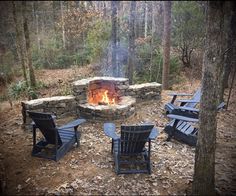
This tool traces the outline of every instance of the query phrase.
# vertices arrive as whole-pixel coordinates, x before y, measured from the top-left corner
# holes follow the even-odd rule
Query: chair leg
[[[78,132],[76,131],[75,135],[76,143],[77,143],[76,147],[79,147],[80,145],[80,132]]]
[[[111,150],[111,154],[113,154],[114,142],[113,138],[112,141],[112,145]]]
[[[114,153],[115,167],[115,171],[118,176],[120,170],[119,167],[119,159],[118,155]]]
[[[166,141],[170,141],[173,136],[174,128],[172,126],[170,133],[169,133],[167,138]]]
[[[168,135],[168,139],[167,137],[166,141],[170,141],[174,134],[176,128],[179,121],[180,120],[175,119],[173,126],[172,126],[169,134]]]

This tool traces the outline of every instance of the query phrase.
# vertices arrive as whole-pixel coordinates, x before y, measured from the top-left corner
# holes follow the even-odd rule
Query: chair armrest
[[[194,94],[184,93],[168,93],[169,96],[192,96]]]
[[[199,103],[201,101],[197,100],[191,100],[185,99],[187,100],[175,100],[178,102],[193,103]]]
[[[166,116],[169,118],[183,121],[192,122],[199,122],[199,119],[187,117],[182,116],[178,115],[170,114]]]
[[[114,123],[104,123],[104,131],[105,135],[115,140],[118,140],[120,138],[115,132],[115,130],[116,128]]]
[[[65,129],[77,127],[81,124],[87,121],[84,119],[78,119],[76,120],[75,120],[71,122],[69,122],[69,123],[58,128],[59,129]]]
[[[217,110],[220,110],[224,108],[225,107],[225,103],[223,102],[221,103],[217,106]]]
[[[149,139],[154,140],[159,134],[159,132],[157,128],[155,127],[154,127],[151,132],[149,136]]]
[[[35,126],[36,126],[35,122],[33,120],[30,124],[30,125]]]
[[[191,107],[179,106],[178,109],[189,111],[195,112],[199,112],[199,109],[193,108]]]
[[[57,116],[55,115],[51,115],[53,119],[56,119]]]

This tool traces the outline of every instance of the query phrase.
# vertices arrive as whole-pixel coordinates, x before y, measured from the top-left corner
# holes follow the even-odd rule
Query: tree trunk
[[[224,25],[225,33],[225,42],[227,47],[225,53],[224,65],[223,78],[223,82],[221,91],[220,96],[220,102],[224,101],[223,100],[224,94],[225,89],[228,88],[229,76],[232,69],[231,69],[236,62],[236,25],[235,27],[236,21],[236,3],[232,1],[227,1],[225,4],[225,12],[224,10],[225,15],[224,19],[225,23]]]
[[[165,1],[164,4],[164,24],[163,41],[163,63],[162,80],[162,88],[165,90],[169,88],[168,82],[169,78],[170,57],[170,44],[171,26],[171,1]]]
[[[147,31],[148,27],[147,29],[148,25],[148,5],[146,0],[145,2],[145,6],[144,21],[144,36],[146,39],[147,35]]]
[[[106,9],[107,5],[106,7],[106,1],[103,1],[103,18],[106,18],[107,16],[107,7]]]
[[[154,11],[154,4],[155,3],[151,2],[151,6],[152,4],[151,9],[152,7],[151,12],[151,16],[152,18],[151,23],[152,21],[151,26],[151,41],[150,45],[151,49],[150,60],[150,75],[149,80],[151,83],[152,79],[152,74],[153,70],[152,72],[153,62],[153,49],[154,35],[154,31],[155,27],[154,29],[155,24]]]
[[[27,87],[28,86],[28,82],[26,68],[26,59],[25,52],[24,41],[22,19],[22,15],[17,13],[20,12],[21,14],[22,9],[21,2],[18,2],[12,1],[12,3],[13,19],[15,24],[16,38],[16,44],[17,52],[19,59],[21,63],[24,79],[26,83]]]
[[[216,135],[217,123],[216,119],[217,111],[217,105],[219,98],[219,90],[220,82],[219,78],[221,77],[223,68],[223,52],[222,48],[223,40],[223,33],[222,31],[224,15],[223,14],[223,2],[217,1],[208,1],[207,26],[205,49],[203,60],[203,66],[202,87],[201,85],[202,93],[200,105],[199,123],[198,140],[196,148],[195,160],[194,173],[193,190],[193,194],[200,195],[215,195],[215,151]]]
[[[57,4],[58,2],[57,1],[53,1],[52,3],[53,7],[52,5],[53,13],[53,21],[54,33],[58,32],[57,31],[56,25],[57,19]]]
[[[134,63],[135,43],[135,17],[136,5],[136,1],[131,1],[130,6],[130,10],[129,27],[129,39],[128,62],[128,73],[129,83],[132,84],[133,82]]]
[[[36,16],[36,27],[37,41],[38,50],[41,50],[41,39],[39,33],[39,17],[37,13]]]
[[[141,13],[140,15],[138,9],[139,6],[137,6],[136,14],[135,27],[135,34],[137,38],[140,37],[140,29],[142,25],[140,25],[140,21],[141,17],[140,18]],[[136,3],[141,3],[139,2],[138,2]]]
[[[111,17],[112,27],[111,41],[112,43],[112,70],[113,76],[117,76],[117,62],[116,57],[117,59],[117,53],[116,55],[117,51],[117,1],[111,1],[111,5],[112,13]]]
[[[36,12],[35,3],[36,2],[32,1],[32,16],[33,20],[32,21],[34,25],[34,30],[36,30]]]
[[[60,9],[61,13],[62,27],[62,36],[63,48],[66,49],[66,45],[65,32],[65,27],[64,18],[64,14],[63,1],[60,1]]]
[[[156,16],[156,27],[155,31],[156,31],[157,38],[161,40],[161,39],[163,36],[163,30],[161,29],[164,29],[164,21],[163,17],[164,19],[163,6],[163,2],[158,2],[160,3],[156,3],[157,9],[156,14],[155,12]]]
[[[117,76],[120,77],[121,77],[121,58],[120,53],[121,51],[120,48],[121,50],[120,46],[121,48],[120,43],[120,19],[122,15],[121,14],[121,3],[122,3],[121,1],[117,1],[118,12],[117,23],[117,55],[116,53],[117,61]]]
[[[32,58],[30,42],[29,32],[28,25],[28,20],[26,14],[27,14],[27,10],[26,1],[22,1],[23,15],[23,23],[25,38],[26,49],[26,53],[29,71],[30,85],[33,87],[37,86],[36,85],[36,81],[34,71],[32,64]]]

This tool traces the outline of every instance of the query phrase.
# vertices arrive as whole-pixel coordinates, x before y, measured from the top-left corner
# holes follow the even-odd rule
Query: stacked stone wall
[[[101,77],[94,77],[75,81],[72,85],[72,89],[73,95],[67,96],[59,96],[47,98],[44,98],[22,102],[22,108],[23,122],[27,124],[31,122],[26,111],[28,110],[55,114],[59,118],[67,115],[84,116],[90,119],[110,119],[112,120],[126,118],[135,113],[135,108],[136,102],[140,102],[152,100],[160,100],[161,96],[161,84],[155,82],[151,83],[145,83],[141,84],[129,85],[128,78]],[[92,88],[89,90],[94,90],[95,87],[99,88],[103,85],[108,88],[113,88],[119,95],[122,101],[117,104],[113,106],[107,106],[99,105],[95,106],[88,103],[88,98],[89,88]]]
[[[146,83],[140,84],[130,85],[126,92],[126,95],[129,96],[136,98],[136,102],[140,102],[152,100],[160,100],[161,96],[161,84],[154,82],[152,83]]]
[[[29,124],[31,121],[26,111],[28,110],[32,111],[48,113],[51,113],[57,116],[57,118],[61,118],[65,116],[76,115],[76,104],[75,97],[73,96],[56,96],[54,97],[46,98],[42,98],[28,101],[24,101],[20,104],[22,104],[22,111],[23,121],[25,124]]]

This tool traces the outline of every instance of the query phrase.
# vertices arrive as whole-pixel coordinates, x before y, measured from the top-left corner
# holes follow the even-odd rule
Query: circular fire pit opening
[[[135,113],[135,107],[136,99],[130,96],[125,96],[126,92],[129,87],[129,83],[127,78],[102,77],[95,77],[86,79],[74,82],[73,90],[75,98],[77,102],[77,113],[82,117],[87,119],[98,120],[111,120],[124,119],[130,116]]]
[[[88,97],[87,99],[89,104],[96,105],[114,105],[120,102],[120,96],[114,82],[112,81],[100,80],[90,81],[88,88]]]

